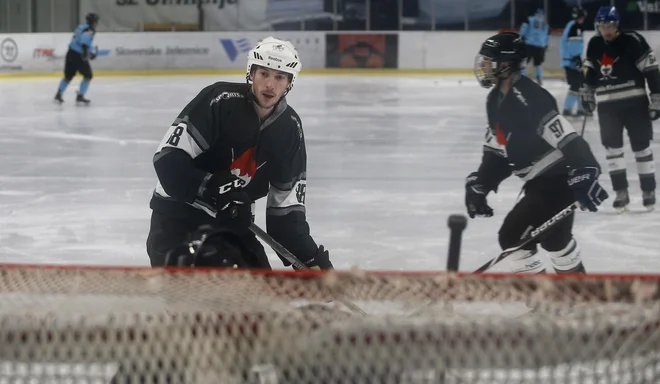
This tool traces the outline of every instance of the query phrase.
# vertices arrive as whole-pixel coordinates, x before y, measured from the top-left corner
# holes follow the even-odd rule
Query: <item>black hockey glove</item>
[[[473,172],[466,178],[466,189],[465,202],[468,214],[472,218],[478,216],[485,217],[489,217],[493,216],[493,210],[489,205],[488,207],[486,196],[488,192],[483,184],[479,183],[477,172]]]
[[[590,113],[594,112],[596,108],[595,92],[594,88],[590,86],[585,84],[579,89],[580,100],[585,111],[585,112]]]
[[[660,94],[650,94],[649,116],[651,120],[657,120],[660,116]]]
[[[246,184],[244,181],[228,172],[213,174],[208,181],[202,194],[203,199],[210,203],[218,212],[218,216],[223,215],[234,220],[236,224],[242,227],[247,227],[252,221],[251,200],[243,188]]]
[[[90,50],[89,54],[89,58],[90,60],[94,60],[97,56],[98,48],[98,46],[96,46],[95,45],[94,50]]]
[[[571,59],[575,65],[576,67],[576,69],[580,70],[583,68],[583,64],[582,60],[580,56],[576,56]]]
[[[323,245],[319,245],[316,256],[315,257],[304,262],[310,269],[315,270],[325,270],[334,269],[334,268],[329,258],[329,251],[325,250]]]
[[[593,212],[597,211],[600,204],[609,197],[607,193],[598,182],[600,171],[594,167],[586,167],[584,168],[580,168],[569,171],[568,185],[573,191],[575,199],[580,205],[582,210],[588,210]]]

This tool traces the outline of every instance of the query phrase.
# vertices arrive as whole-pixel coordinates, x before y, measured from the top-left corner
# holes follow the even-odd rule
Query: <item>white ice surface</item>
[[[315,240],[329,249],[336,268],[355,266],[366,269],[417,270],[444,270],[448,239],[447,215],[464,212],[464,178],[479,165],[485,124],[485,91],[469,78],[371,76],[300,76],[288,100],[302,117],[308,152],[307,215]],[[217,80],[241,81],[241,77],[196,77],[94,78],[87,97],[93,100],[89,107],[74,106],[76,79],[65,95],[66,103],[60,107],[51,102],[59,79],[0,80],[0,103],[3,112],[0,139],[0,262],[113,265],[148,265],[145,244],[150,214],[148,205],[155,180],[151,159],[159,141],[181,109],[203,87]],[[660,273],[660,214],[643,211],[633,155],[626,143],[632,212],[622,215],[614,214],[610,199],[599,213],[578,213],[574,232],[589,272]],[[495,211],[494,218],[470,220],[464,236],[461,270],[473,270],[499,252],[496,233],[507,211],[513,206],[522,182],[511,176],[489,200]],[[595,120],[587,122],[586,137],[604,167],[605,163]],[[546,86],[558,99],[561,107],[567,86],[562,82],[546,81]],[[257,223],[264,226],[263,199],[258,204]],[[610,180],[605,174],[601,182],[611,192]],[[282,265],[270,252],[274,268]],[[573,120],[578,131],[582,120]]]

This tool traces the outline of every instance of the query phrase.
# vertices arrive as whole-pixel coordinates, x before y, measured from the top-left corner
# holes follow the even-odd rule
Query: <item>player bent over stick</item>
[[[499,231],[499,242],[502,249],[513,248],[533,230],[577,200],[582,209],[594,212],[608,196],[599,183],[600,168],[588,144],[559,112],[555,98],[541,86],[521,74],[521,66],[525,56],[524,42],[518,34],[506,32],[495,35],[484,42],[475,60],[475,75],[484,88],[494,87],[487,97],[488,126],[481,165],[467,177],[465,202],[470,217],[491,217],[494,211],[487,203],[487,194],[492,191],[496,192],[500,183],[514,173],[525,181],[524,196],[507,215]],[[552,265],[557,273],[585,273],[578,246],[572,234],[574,215],[571,214],[534,242],[509,255],[514,273],[542,273],[546,271],[545,265],[537,253],[537,244],[550,253]]]
[[[224,267],[271,268],[263,247],[249,228],[253,220],[253,201],[268,195],[266,216],[267,232],[310,269],[333,269],[327,251],[313,241],[305,215],[306,151],[301,119],[285,98],[294,85],[301,68],[298,52],[290,42],[268,37],[248,53],[246,83],[217,82],[205,88],[185,107],[172,124],[152,159],[159,180],[150,203],[152,209],[151,226],[147,241],[147,250],[152,266],[187,265]],[[189,243],[196,249],[189,253]],[[285,266],[291,264],[282,257]]]

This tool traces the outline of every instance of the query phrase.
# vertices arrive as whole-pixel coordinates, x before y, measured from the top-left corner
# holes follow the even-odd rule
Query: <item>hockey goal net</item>
[[[580,277],[487,275],[460,275],[443,273],[345,272],[314,273],[144,269],[80,267],[44,267],[11,265],[0,268],[0,383],[366,383],[660,383],[660,276],[584,276]],[[343,303],[360,306],[367,315],[348,309]]]

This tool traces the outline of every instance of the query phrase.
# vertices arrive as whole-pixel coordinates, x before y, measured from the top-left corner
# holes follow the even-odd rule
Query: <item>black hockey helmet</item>
[[[523,39],[519,34],[512,32],[502,32],[487,39],[482,45],[475,59],[474,73],[477,79],[484,88],[489,88],[496,84],[496,78],[500,77],[505,74],[519,72],[521,68],[522,63],[526,57],[526,46]]]
[[[571,15],[573,19],[586,18],[588,13],[587,12],[585,9],[580,6],[577,6],[573,8],[572,9]]]
[[[244,260],[248,251],[236,234],[231,231],[224,228],[219,228],[208,225],[203,225],[189,236],[189,240],[173,248],[166,253],[165,266],[192,267],[217,267],[242,268],[247,266]]]
[[[91,26],[93,24],[98,22],[100,18],[96,13],[91,12],[87,14],[85,18],[87,24]]]

